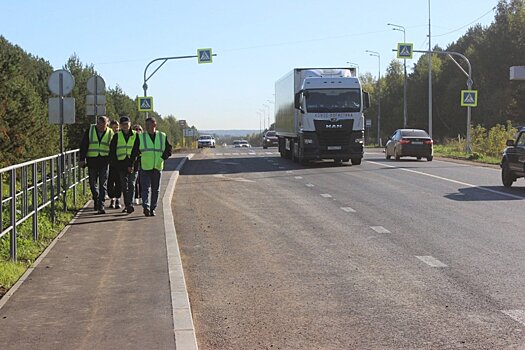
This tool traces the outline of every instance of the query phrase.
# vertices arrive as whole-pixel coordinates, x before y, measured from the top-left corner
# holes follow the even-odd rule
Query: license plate
[[[420,141],[419,141],[413,141],[412,144],[418,144],[419,145],[424,143]]]
[[[341,146],[327,146],[327,150],[341,150]]]

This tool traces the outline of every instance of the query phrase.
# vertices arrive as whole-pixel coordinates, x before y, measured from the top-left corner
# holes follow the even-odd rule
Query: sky
[[[258,130],[273,121],[274,82],[294,68],[307,67],[339,67],[358,66],[359,74],[370,72],[376,78],[380,70],[382,76],[396,53],[392,51],[403,38],[403,32],[394,30],[388,23],[405,26],[406,42],[414,43],[414,50],[428,50],[429,2],[430,4],[431,44],[445,48],[464,34],[468,28],[478,23],[485,27],[493,23],[497,0],[382,0],[354,1],[326,0],[322,1],[302,0],[214,0],[186,1],[164,0],[137,1],[93,0],[84,2],[67,0],[26,0],[18,1],[0,0],[2,7],[0,34],[32,55],[45,59],[56,69],[61,69],[71,55],[76,54],[83,64],[93,65],[109,87],[120,86],[129,97],[143,96],[144,69],[151,60],[161,57],[196,55],[199,48],[211,48],[216,56],[211,64],[198,64],[196,58],[167,61],[148,81],[148,95],[154,97],[154,110],[163,116],[172,115],[201,130],[247,129]],[[406,61],[409,71],[419,56],[415,53],[413,61]],[[365,50],[377,51],[381,57],[371,56]],[[147,71],[149,76],[157,67],[154,63]]]

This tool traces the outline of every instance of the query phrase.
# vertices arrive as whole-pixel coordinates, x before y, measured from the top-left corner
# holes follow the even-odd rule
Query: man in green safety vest
[[[109,164],[109,153],[110,143],[113,136],[113,131],[108,126],[109,119],[105,116],[98,116],[96,125],[91,125],[86,131],[81,141],[79,153],[79,166],[83,167],[87,165],[89,178],[89,183],[94,203],[94,209],[99,214],[105,214],[105,209],[104,205],[107,188],[107,183]]]
[[[110,146],[110,163],[118,170],[124,199],[125,206],[122,212],[132,213],[134,209],[132,201],[133,201],[135,192],[135,185],[138,173],[138,164],[133,164],[131,161],[131,154],[137,138],[139,134],[134,130],[131,129],[131,123],[130,118],[126,116],[122,116],[119,121],[120,125],[120,131],[113,136]]]
[[[156,130],[157,124],[155,118],[149,116],[145,123],[146,132],[138,135],[132,153],[131,159],[133,163],[140,154],[140,163],[139,178],[141,185],[141,193],[143,210],[144,216],[155,216],[155,212],[159,195],[161,172],[164,166],[164,161],[171,156],[172,147],[167,138],[165,133]],[[148,196],[151,188],[151,198]]]

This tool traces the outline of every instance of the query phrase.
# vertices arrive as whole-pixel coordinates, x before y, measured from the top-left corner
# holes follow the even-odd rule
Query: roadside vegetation
[[[13,263],[10,259],[10,235],[8,234],[0,239],[0,298],[9,289],[13,286],[16,282],[35,261],[38,257],[49,245],[73,218],[78,211],[90,198],[88,194],[83,195],[81,191],[77,191],[76,207],[73,206],[73,199],[70,191],[67,200],[68,211],[63,211],[62,205],[57,205],[55,212],[55,223],[51,223],[49,206],[40,212],[38,220],[39,234],[38,240],[33,240],[32,233],[32,220],[28,219],[24,223],[17,227],[17,261]]]

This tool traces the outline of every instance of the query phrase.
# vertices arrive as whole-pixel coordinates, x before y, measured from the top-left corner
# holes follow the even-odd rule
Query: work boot
[[[113,199],[111,199],[111,202],[109,207],[113,209],[117,208],[115,206],[115,200]]]
[[[150,216],[155,216],[156,215],[155,210],[150,210]]]
[[[115,201],[115,207],[116,209],[120,209],[121,207],[120,201],[121,200],[117,199]]]
[[[144,208],[143,211],[144,215],[147,217],[151,216],[150,215],[150,213],[149,209]]]
[[[100,208],[97,212],[97,214],[106,214],[106,212],[104,208]]]
[[[130,204],[125,210],[126,210],[128,214],[130,214],[134,212],[134,208],[133,205]]]

